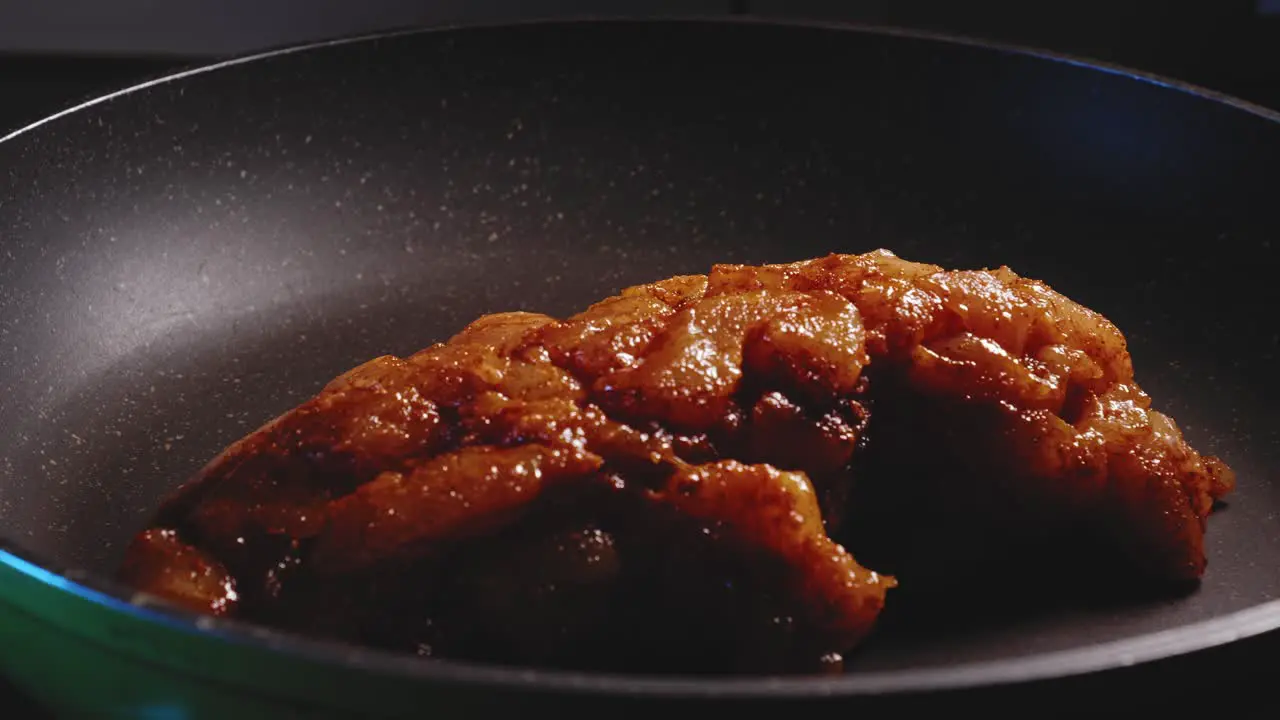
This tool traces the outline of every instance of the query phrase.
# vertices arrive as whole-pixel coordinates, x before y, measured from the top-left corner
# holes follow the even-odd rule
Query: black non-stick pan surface
[[[447,716],[517,706],[619,711],[690,708],[694,702],[828,701],[852,713],[973,687],[1059,709],[1096,691],[1189,704],[1243,671],[1208,649],[1280,626],[1280,462],[1276,250],[1280,237],[1280,127],[1271,113],[1156,80],[1012,50],[879,31],[754,23],[644,21],[555,23],[401,34],[269,54],[159,81],[80,107],[0,141],[0,520],[8,550],[0,556],[0,622],[4,673],[46,703],[118,712],[182,711],[216,717],[334,712]],[[329,377],[380,353],[406,354],[446,337],[479,314],[513,308],[567,314],[626,285],[709,268],[710,263],[780,261],[884,247],[909,258],[965,268],[1008,264],[1105,313],[1127,333],[1141,382],[1201,449],[1223,455],[1239,472],[1239,489],[1209,523],[1210,568],[1199,590],[1186,597],[1024,608],[990,619],[886,628],[841,676],[785,679],[608,677],[418,661],[222,625],[136,604],[104,578],[158,500],[228,442],[314,393]],[[971,558],[974,589],[997,593],[1018,579],[983,577],[981,558]]]

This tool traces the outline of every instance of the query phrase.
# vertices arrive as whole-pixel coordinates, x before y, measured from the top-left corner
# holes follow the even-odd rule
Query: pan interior
[[[1280,340],[1267,313],[1280,299],[1269,279],[1280,223],[1265,189],[1280,186],[1280,125],[1174,89],[1038,58],[925,40],[832,29],[687,22],[558,24],[406,35],[275,56],[163,83],[91,106],[0,144],[0,163],[10,182],[0,210],[0,517],[7,537],[61,564],[107,573],[160,497],[230,441],[310,395],[332,376],[374,355],[412,353],[488,311],[522,309],[565,315],[622,287],[729,261],[779,261],[886,247],[905,257],[957,267],[1011,265],[1106,314],[1126,332],[1143,385],[1201,449],[1223,455],[1240,473],[1240,489],[1209,523],[1210,570],[1200,590],[1187,597],[1023,611],[993,622],[890,629],[859,655],[851,671],[900,669],[1027,656],[1141,635],[1219,616],[1279,597],[1280,487],[1272,480],[1280,445],[1274,365]],[[990,593],[1017,579],[980,579]]]

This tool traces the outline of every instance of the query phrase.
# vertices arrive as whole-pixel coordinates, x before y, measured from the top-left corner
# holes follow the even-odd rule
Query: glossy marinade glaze
[[[922,581],[1001,546],[1051,548],[1078,563],[1117,564],[1158,581],[1196,579],[1205,571],[1203,533],[1214,501],[1230,491],[1234,478],[1223,462],[1194,452],[1136,384],[1123,335],[1103,317],[1010,270],[950,271],[877,252],[763,266],[718,265],[709,272],[630,288],[564,321],[526,311],[485,316],[452,338],[407,358],[379,357],[330,382],[317,396],[228,448],[171,497],[132,546],[120,574],[133,585],[199,611],[425,655],[592,669],[761,672],[831,668],[871,630],[896,579]]]

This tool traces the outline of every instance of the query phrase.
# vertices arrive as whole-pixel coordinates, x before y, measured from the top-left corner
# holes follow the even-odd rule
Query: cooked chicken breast
[[[565,320],[520,311],[482,317],[453,338],[407,358],[379,357],[335,379],[315,397],[231,446],[168,500],[129,552],[121,576],[141,588],[203,612],[424,654],[512,663],[649,671],[773,671],[832,667],[871,630],[896,576],[928,578],[966,548],[1055,547],[1082,562],[1117,562],[1158,580],[1194,580],[1206,568],[1202,534],[1214,500],[1231,490],[1233,475],[1220,460],[1197,454],[1137,386],[1122,334],[1103,317],[1010,270],[950,272],[880,251],[768,266],[719,265],[706,276],[684,276],[628,289]]]

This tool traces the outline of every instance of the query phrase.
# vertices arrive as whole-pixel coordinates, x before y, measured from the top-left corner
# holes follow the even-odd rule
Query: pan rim
[[[1195,84],[1117,64],[1019,44],[994,41],[938,31],[904,28],[890,25],[822,20],[788,19],[739,15],[709,15],[629,17],[574,15],[563,17],[504,22],[449,24],[432,27],[413,27],[340,37],[252,52],[166,74],[78,103],[0,136],[0,143],[5,143],[71,114],[152,87],[253,62],[305,52],[393,38],[468,30],[482,30],[529,26],[635,23],[706,24],[734,24],[834,30],[911,39],[926,40],[1036,58],[1119,76],[1188,94],[1231,107],[1270,121],[1280,123],[1280,111]]]
[[[329,665],[387,674],[409,680],[443,682],[499,689],[675,699],[791,699],[867,695],[895,695],[1013,685],[1107,671],[1205,650],[1280,628],[1280,600],[1272,600],[1222,616],[1160,631],[1080,648],[943,667],[862,672],[820,677],[754,677],[701,678],[606,674],[498,666],[449,660],[427,662],[399,654],[295,635],[233,620],[213,619],[163,603],[139,603],[136,593],[109,578],[50,563],[0,534],[0,563],[54,592],[68,592],[87,603],[174,631]],[[742,16],[692,16],[640,18],[579,16],[510,22],[455,24],[429,28],[407,28],[291,45],[193,67],[151,79],[77,104],[1,136],[0,144],[19,138],[73,113],[163,84],[256,61],[372,41],[461,30],[476,31],[524,26],[638,23],[755,25],[834,30],[933,41],[1029,57],[1116,75],[1222,104],[1280,124],[1280,112],[1204,87],[1118,65],[1040,49],[937,32],[868,24]]]

